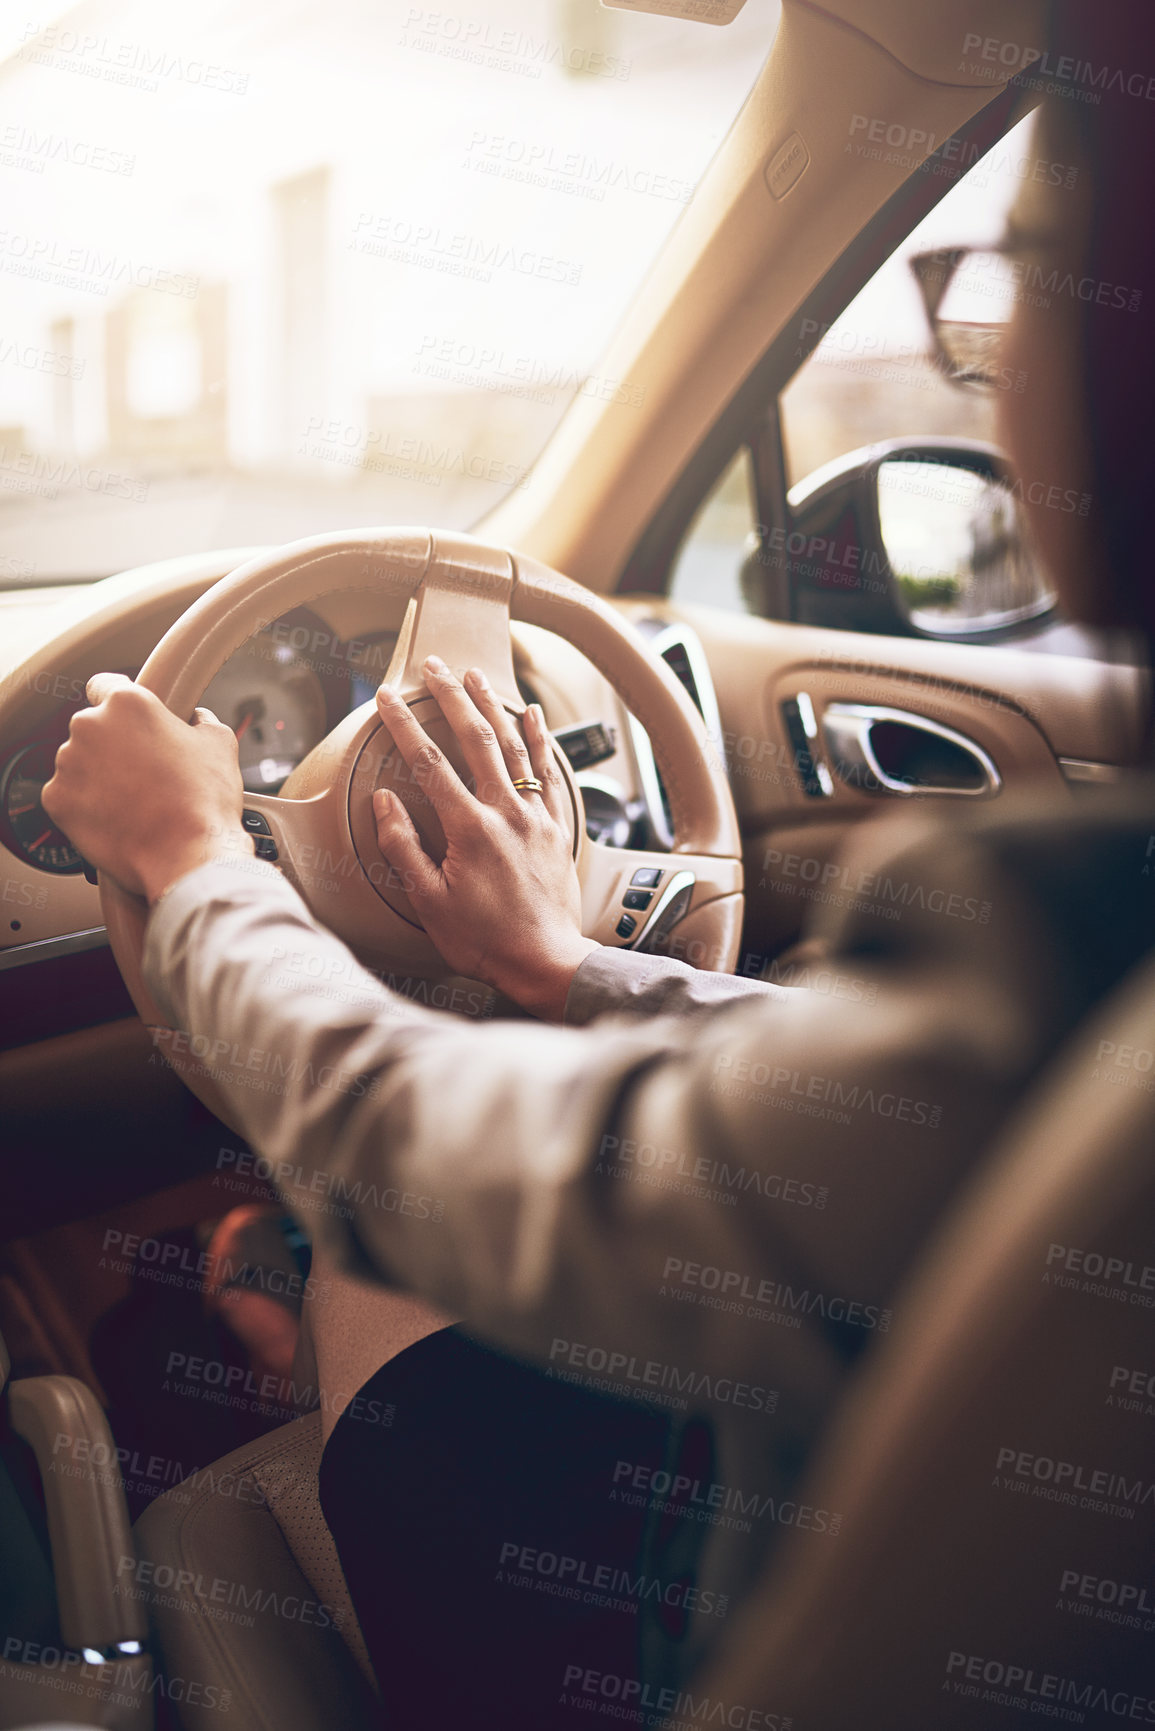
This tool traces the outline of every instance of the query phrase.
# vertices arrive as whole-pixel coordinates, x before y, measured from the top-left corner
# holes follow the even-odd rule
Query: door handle
[[[996,765],[985,750],[964,735],[924,716],[882,706],[834,702],[826,706],[821,721],[831,759],[843,782],[867,791],[883,791],[898,795],[946,795],[958,797],[993,797],[1003,786]]]

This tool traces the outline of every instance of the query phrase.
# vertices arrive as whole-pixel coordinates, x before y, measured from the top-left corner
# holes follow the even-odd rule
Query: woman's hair
[[[1093,519],[1104,549],[1104,576],[1113,591],[1104,610],[1144,632],[1149,648],[1155,644],[1155,125],[1155,4],[1142,0],[1054,0],[1046,81],[1045,132],[1056,160],[1077,163],[1091,177],[1091,215],[1078,284],[1083,307],[1081,338],[1082,399],[1092,463]]]

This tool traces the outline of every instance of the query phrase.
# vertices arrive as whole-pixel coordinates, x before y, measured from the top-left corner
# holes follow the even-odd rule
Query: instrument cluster
[[[318,616],[301,607],[275,621],[239,648],[215,676],[199,701],[235,731],[245,791],[275,794],[295,767],[345,715],[371,697],[384,676],[396,642],[396,632],[385,631],[347,641],[336,636]],[[28,864],[48,874],[67,875],[82,872],[85,862],[44,812],[40,795],[53,770],[55,755],[80,704],[72,702],[53,714],[33,737],[22,740],[0,765],[0,842]]]

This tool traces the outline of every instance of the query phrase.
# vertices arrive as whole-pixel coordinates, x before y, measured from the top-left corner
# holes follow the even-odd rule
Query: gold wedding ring
[[[513,779],[512,784],[513,788],[519,791],[531,791],[539,793],[543,792],[543,784],[539,779],[532,777]]]

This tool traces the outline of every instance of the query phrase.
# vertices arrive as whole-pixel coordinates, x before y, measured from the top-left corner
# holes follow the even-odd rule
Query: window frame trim
[[[1021,90],[1013,80],[915,171],[865,225],[770,342],[731,399],[709,427],[630,550],[614,589],[614,594],[667,596],[676,558],[694,520],[715,485],[743,446],[749,449],[759,523],[763,533],[779,528],[788,533],[791,522],[779,404],[780,394],[818,346],[823,331],[831,325],[915,228],[1013,127],[1040,104],[1038,95]],[[777,421],[778,482],[766,470],[775,458],[763,440],[767,423]],[[786,575],[789,612],[757,617],[793,619],[794,590]],[[964,163],[958,145],[977,145],[980,157]],[[814,326],[807,343],[800,342],[797,334],[804,319]]]

